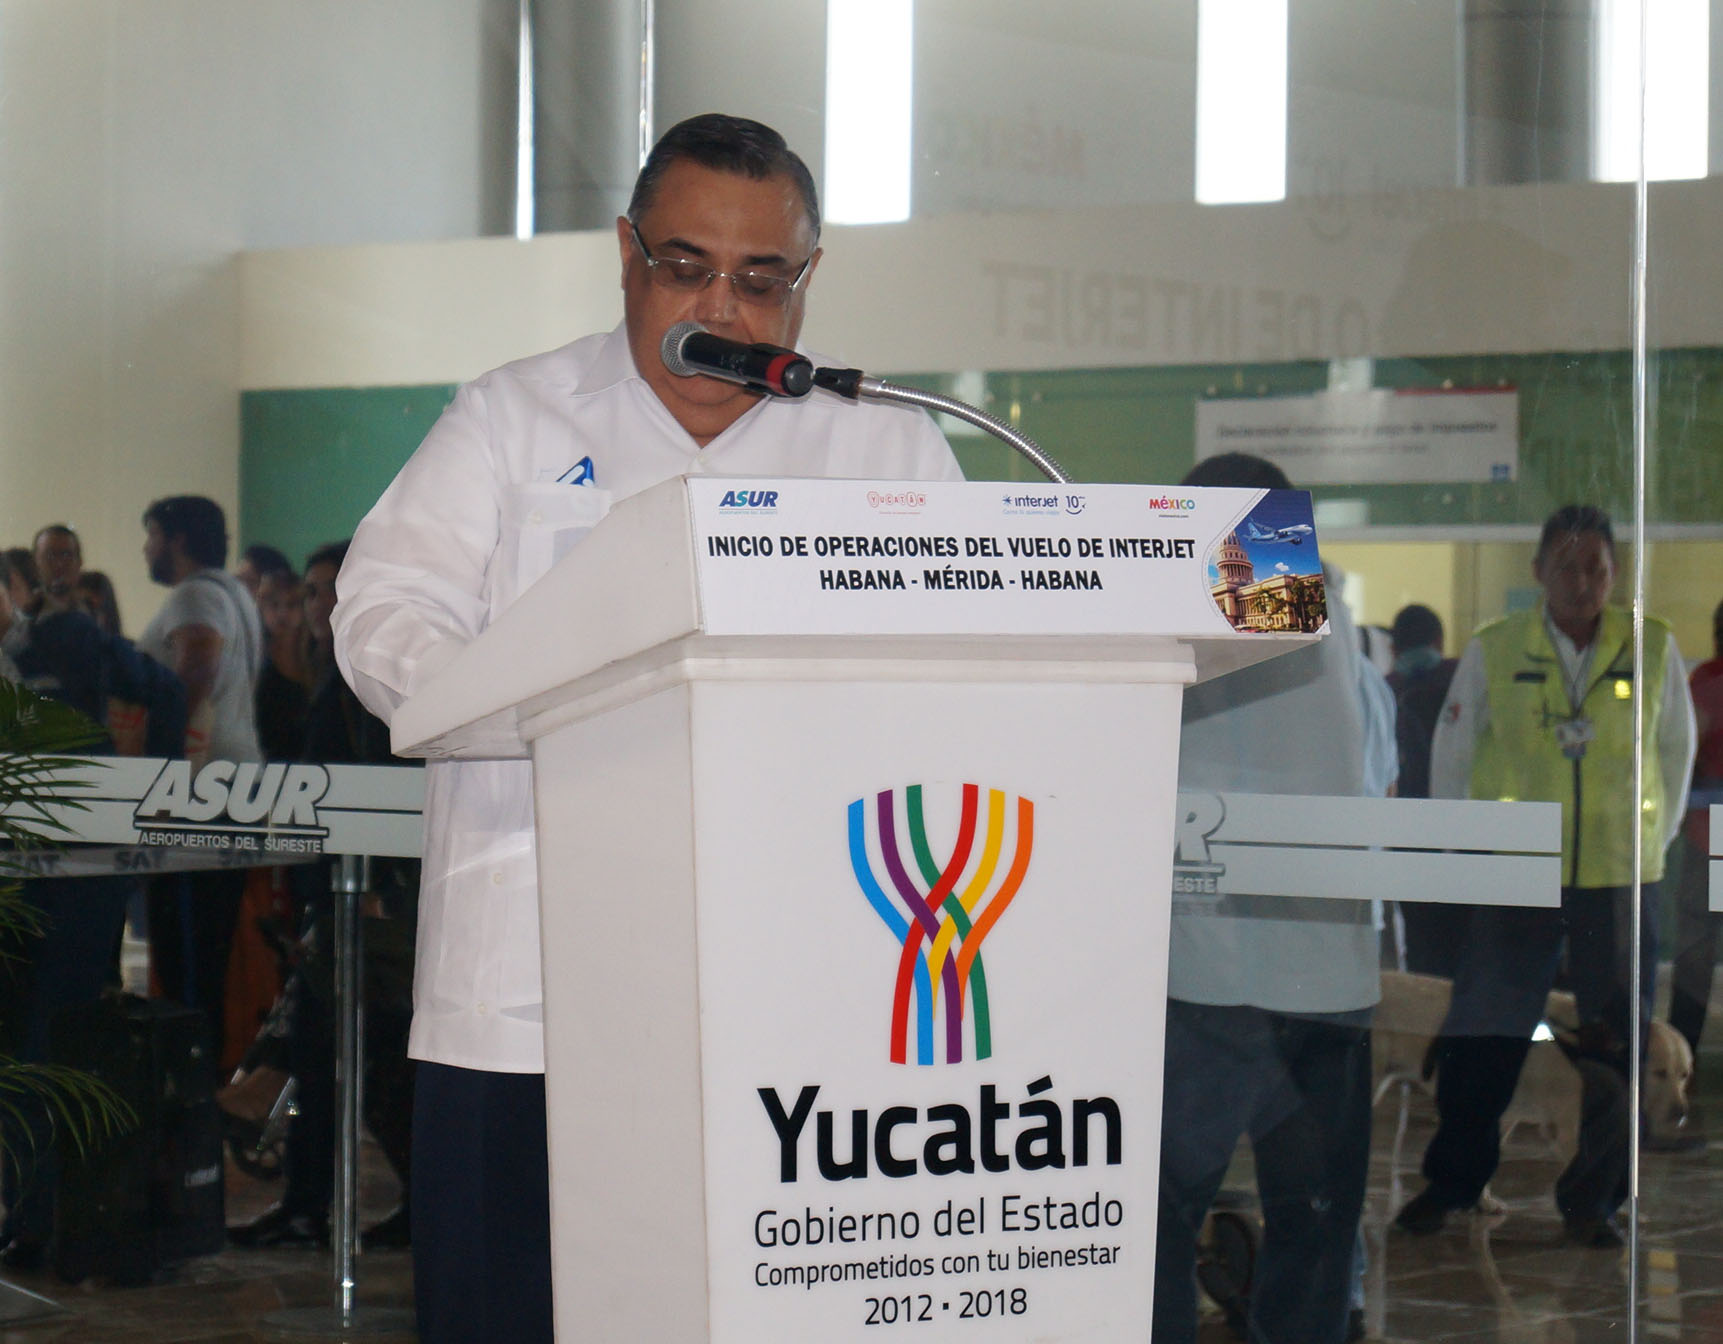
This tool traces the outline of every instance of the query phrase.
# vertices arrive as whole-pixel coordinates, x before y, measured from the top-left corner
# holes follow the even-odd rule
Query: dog
[[[1655,1149],[1680,1151],[1703,1141],[1685,1129],[1690,1113],[1689,1092],[1695,1065],[1692,1049],[1685,1037],[1666,1022],[1653,1019],[1647,1043],[1642,1094],[1642,1110],[1645,1121],[1645,1141]]]
[[[1534,1039],[1502,1124],[1504,1141],[1518,1129],[1529,1128],[1544,1145],[1547,1154],[1566,1164],[1578,1146],[1581,1082],[1573,1061],[1578,1013],[1572,993],[1557,990],[1547,996],[1545,1016],[1548,1038]],[[1452,983],[1444,978],[1384,970],[1372,1037],[1375,1088],[1372,1099],[1377,1104],[1398,1083],[1406,1083],[1433,1095],[1434,1046],[1451,999]],[[1646,1146],[1665,1150],[1686,1148],[1692,1143],[1686,1132],[1694,1057],[1685,1038],[1665,1021],[1653,1020],[1649,1025],[1642,1078],[1641,1103]]]

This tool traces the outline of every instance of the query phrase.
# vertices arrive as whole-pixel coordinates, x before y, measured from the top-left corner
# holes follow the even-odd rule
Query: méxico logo
[[[848,834],[851,866],[858,885],[899,946],[890,1029],[890,1059],[895,1063],[908,1063],[910,1024],[913,1015],[917,1064],[935,1063],[936,1036],[942,1033],[947,1064],[963,1060],[966,1020],[976,1060],[992,1056],[988,987],[980,949],[985,938],[1015,898],[1027,872],[1033,845],[1034,803],[1023,797],[1014,799],[1015,827],[1007,825],[1008,798],[1001,790],[987,789],[984,817],[980,786],[964,783],[957,837],[943,861],[931,849],[924,815],[922,785],[903,788],[901,814],[894,789],[855,800],[848,806]],[[882,873],[877,872],[869,852],[870,835],[875,841]]]

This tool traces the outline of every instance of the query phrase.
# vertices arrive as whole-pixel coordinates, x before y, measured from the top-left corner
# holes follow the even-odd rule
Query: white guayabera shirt
[[[638,374],[621,327],[490,372],[464,387],[360,526],[337,581],[335,649],[342,672],[366,706],[385,720],[580,540],[615,502],[677,475],[955,480],[962,475],[943,437],[921,411],[878,403],[854,403],[817,391],[802,401],[762,401],[705,448],[698,447]],[[427,766],[426,837],[410,1054],[462,1068],[506,1072],[543,1071],[542,1002],[530,765],[529,761],[433,761]]]

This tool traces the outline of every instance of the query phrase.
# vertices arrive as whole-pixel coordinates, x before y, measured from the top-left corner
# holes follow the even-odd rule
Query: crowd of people
[[[151,579],[168,590],[159,611],[135,641],[125,636],[113,583],[103,571],[87,569],[78,533],[62,522],[40,528],[31,545],[0,552],[0,676],[79,710],[101,734],[93,753],[208,760],[390,763],[387,728],[358,703],[334,666],[331,618],[345,541],[317,548],[300,571],[273,546],[252,545],[230,574],[227,520],[214,500],[184,494],[156,500],[143,514],[143,556]],[[223,1087],[217,1098],[238,1122],[255,1117],[292,1078],[297,1104],[285,1138],[283,1200],[253,1223],[229,1230],[236,1245],[327,1245],[333,1167],[334,1063],[328,860],[285,868],[210,867],[136,875],[33,877],[22,892],[41,925],[0,968],[0,1050],[26,1063],[50,1060],[49,1023],[57,1012],[120,990],[124,926],[149,947],[149,992],[201,1012]],[[406,1050],[417,883],[417,863],[382,861],[374,867],[367,922],[367,1121],[402,1182],[403,1205],[364,1235],[369,1246],[406,1245],[412,1073]],[[42,1264],[52,1232],[56,1161],[45,1114],[25,1106],[5,1118],[0,1264],[23,1270]],[[274,949],[265,973],[244,984],[235,948],[250,942]]]

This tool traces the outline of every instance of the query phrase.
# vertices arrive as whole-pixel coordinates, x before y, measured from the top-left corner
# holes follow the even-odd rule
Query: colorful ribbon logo
[[[916,881],[901,849],[894,790],[876,794],[872,808],[880,860],[898,905],[887,894],[868,855],[868,799],[857,799],[847,808],[851,868],[865,897],[901,946],[893,1002],[889,1055],[894,1063],[907,1063],[911,999],[915,1007],[917,1064],[934,1064],[935,1023],[943,993],[946,1063],[963,1060],[965,1010],[971,1018],[975,1059],[989,1059],[992,1049],[988,991],[980,950],[983,940],[1015,897],[1026,874],[1033,845],[1033,802],[1016,798],[1015,849],[1007,863],[1001,863],[1006,837],[1006,794],[988,789],[985,828],[976,854],[981,792],[977,784],[963,784],[961,814],[955,845],[943,865],[936,860],[928,842],[920,784],[904,788],[904,811]]]

